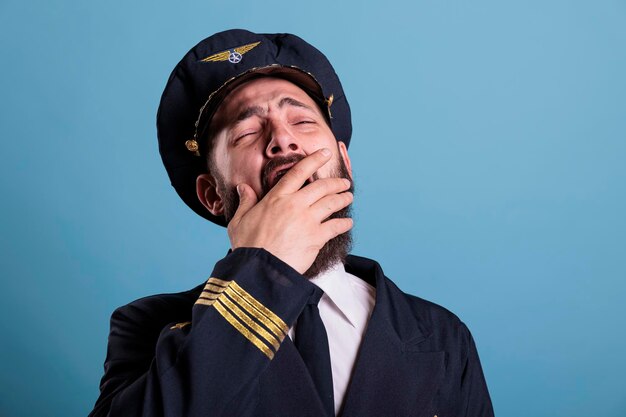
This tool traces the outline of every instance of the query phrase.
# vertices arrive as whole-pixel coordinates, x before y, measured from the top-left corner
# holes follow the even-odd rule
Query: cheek
[[[333,160],[340,156],[337,147],[337,143],[334,137],[330,138],[323,136],[317,135],[305,139],[302,144],[302,148],[307,155],[309,155],[323,148],[327,148],[331,151],[333,155]]]
[[[241,183],[245,183],[251,186],[256,191],[260,190],[260,174],[262,170],[263,164],[262,158],[251,156],[239,156],[241,157],[234,158],[229,161],[228,171],[230,180],[234,185]]]
[[[320,178],[324,178],[339,177],[340,175],[340,165],[339,161],[340,155],[334,155],[332,159],[326,164],[317,171],[317,173]]]

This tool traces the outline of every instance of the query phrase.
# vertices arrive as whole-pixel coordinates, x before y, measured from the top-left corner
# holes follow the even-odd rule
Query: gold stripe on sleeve
[[[209,290],[214,292],[219,293],[223,292],[227,287],[218,286],[210,283],[207,283],[204,288],[204,290]]]
[[[240,323],[228,310],[219,300],[213,306],[227,321],[271,360],[274,356],[274,352],[255,335],[247,328]]]
[[[265,325],[269,330],[273,332],[281,343],[286,335],[280,328],[265,315],[257,309],[251,304],[233,290],[233,288],[229,288],[224,292],[230,297],[252,316]]]
[[[249,327],[262,337],[273,346],[275,350],[278,350],[280,343],[273,335],[268,332],[261,326],[253,320],[235,304],[227,297],[221,297],[219,302],[222,303],[232,311],[237,317]]]
[[[210,277],[207,282],[213,284],[220,286],[227,287],[229,284],[230,286],[231,281],[228,281],[222,280],[218,278],[212,277]]]
[[[204,293],[202,293],[199,297],[197,301],[202,300],[213,301],[217,299],[221,296],[220,294]]]
[[[209,299],[199,298],[196,302],[195,304],[207,305],[208,306],[212,305],[215,303],[216,299]]]
[[[257,300],[234,281],[227,281],[212,277],[210,277],[195,304],[213,306],[223,318],[270,359],[272,359],[288,332],[288,328],[283,320]]]
[[[230,288],[263,314],[278,326],[286,334],[288,333],[289,329],[283,320],[270,310],[258,301],[235,282],[231,280],[231,285],[228,287]]]
[[[209,278],[200,296],[195,304],[212,305],[216,299],[220,296],[222,292],[226,290],[230,284],[231,281],[226,281],[220,280],[216,278]],[[215,285],[210,282],[215,282],[221,284],[225,284],[225,286]]]

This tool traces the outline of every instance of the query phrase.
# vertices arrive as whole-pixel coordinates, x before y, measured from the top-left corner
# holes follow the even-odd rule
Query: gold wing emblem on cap
[[[232,63],[237,63],[241,61],[243,55],[251,50],[261,43],[261,41],[241,46],[231,49],[219,52],[209,56],[199,61],[202,62],[213,62],[228,61]]]
[[[260,44],[260,40],[259,42],[257,42],[249,44],[235,48],[234,51],[239,53],[243,55],[249,51],[254,48],[259,44]]]
[[[230,51],[226,50],[228,51],[219,52],[201,60],[201,62],[211,62],[224,61],[228,60],[229,54],[230,56]]]

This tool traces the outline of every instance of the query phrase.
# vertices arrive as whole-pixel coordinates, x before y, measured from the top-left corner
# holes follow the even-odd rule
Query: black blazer
[[[100,387],[101,393],[90,416],[324,416],[323,407],[305,366],[290,338],[285,336],[303,309],[312,290],[312,284],[290,267],[263,249],[245,248],[233,251],[217,264],[208,282],[188,292],[153,296],[137,300],[113,312],[104,374]],[[377,262],[349,255],[345,270],[363,279],[376,288],[375,306],[362,343],[340,416],[368,417],[397,416],[457,417],[493,416],[493,410],[474,342],[468,329],[455,315],[440,306],[402,292],[386,277]]]

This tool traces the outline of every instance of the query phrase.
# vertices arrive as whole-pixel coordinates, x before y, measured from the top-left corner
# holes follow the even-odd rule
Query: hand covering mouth
[[[264,193],[265,194],[278,183],[281,178],[295,165],[301,160],[305,158],[305,155],[297,154],[293,154],[288,156],[275,158],[269,161],[264,168],[262,174],[262,185]],[[305,186],[318,178],[316,173],[306,180],[303,186]]]
[[[273,171],[270,175],[269,179],[269,183],[271,187],[274,187],[279,180],[297,163],[293,162],[279,167]]]

